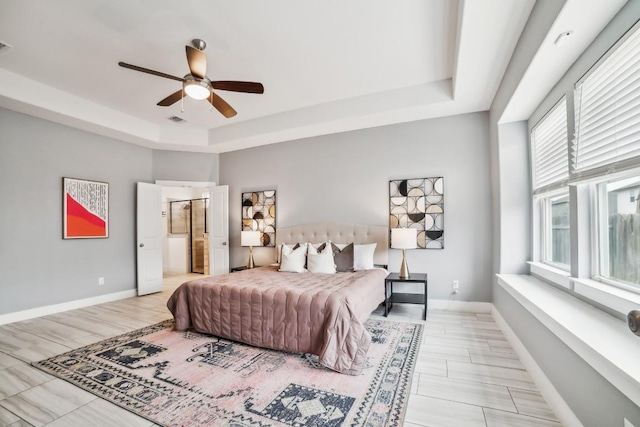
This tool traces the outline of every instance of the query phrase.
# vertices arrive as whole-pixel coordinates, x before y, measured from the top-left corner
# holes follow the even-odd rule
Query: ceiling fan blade
[[[169,106],[182,99],[185,95],[185,93],[183,89],[181,89],[177,91],[168,96],[156,104],[159,106],[163,106],[164,107]]]
[[[125,68],[131,69],[137,71],[146,73],[157,76],[174,80],[182,82],[184,78],[181,78],[164,73],[149,69],[129,64],[123,62],[119,62],[118,65]]]
[[[205,78],[207,65],[207,59],[205,54],[201,51],[190,46],[186,46],[187,59],[191,74],[196,77],[201,78]]]
[[[227,118],[230,118],[236,115],[237,113],[228,103],[218,96],[211,91],[211,95],[208,99],[211,104],[224,116]]]
[[[262,84],[254,82],[232,81],[214,81],[210,83],[214,89],[230,91],[261,94],[264,93],[264,88]]]

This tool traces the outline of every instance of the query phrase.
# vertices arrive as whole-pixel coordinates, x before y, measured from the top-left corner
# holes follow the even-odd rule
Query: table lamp
[[[408,279],[410,276],[406,260],[406,249],[413,249],[417,248],[417,229],[409,228],[395,228],[391,230],[391,248],[396,249],[402,249],[402,261],[399,273],[399,278],[404,279]]]
[[[254,263],[253,254],[252,250],[253,246],[262,246],[261,237],[261,231],[241,231],[241,246],[245,247],[248,246],[249,248],[249,257],[247,267],[249,269],[254,268]]]

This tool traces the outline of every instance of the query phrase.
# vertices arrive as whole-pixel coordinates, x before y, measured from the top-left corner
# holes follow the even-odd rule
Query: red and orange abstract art
[[[63,219],[64,225],[63,234],[63,238],[67,239],[82,238],[104,238],[108,237],[108,183],[70,178],[63,178]]]

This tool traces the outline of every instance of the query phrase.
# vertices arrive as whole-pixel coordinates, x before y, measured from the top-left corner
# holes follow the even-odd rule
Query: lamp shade
[[[391,230],[391,248],[398,249],[413,249],[417,248],[417,229],[409,228],[395,228]]]
[[[262,246],[261,237],[261,231],[241,231],[241,246]]]

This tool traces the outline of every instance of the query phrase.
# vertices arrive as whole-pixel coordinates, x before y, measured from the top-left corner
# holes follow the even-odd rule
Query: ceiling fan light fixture
[[[187,95],[192,98],[198,100],[202,100],[208,98],[210,95],[210,89],[208,83],[205,81],[201,81],[189,80],[184,82],[184,90]]]

